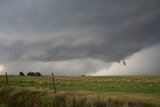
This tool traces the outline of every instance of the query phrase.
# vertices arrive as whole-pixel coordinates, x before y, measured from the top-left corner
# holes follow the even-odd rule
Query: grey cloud
[[[160,4],[159,0],[150,1],[150,0],[119,1],[119,0],[114,1],[110,0],[103,0],[99,1],[95,0],[70,0],[66,1],[52,0],[12,0],[1,0],[0,3],[0,58],[1,62],[14,61],[29,61],[45,62],[64,61],[80,59],[92,59],[104,61],[107,63],[123,60],[129,56],[144,49],[149,47],[160,43]]]
[[[44,75],[49,75],[54,72],[55,75],[73,75],[80,75],[78,76],[85,74],[89,74],[98,71],[100,69],[108,68],[111,64],[106,64],[105,62],[97,60],[91,59],[82,59],[78,60],[74,60],[64,61],[46,62],[37,62],[31,61],[33,62],[27,61],[15,61],[7,63],[5,67],[6,67],[9,74],[13,74],[14,73],[18,74],[18,72],[23,71],[25,73],[29,72],[30,71],[36,71],[40,72]]]
[[[16,37],[16,34],[22,36],[22,38],[18,36],[21,39],[25,39],[20,42],[14,43],[18,41],[12,41],[14,42],[11,46],[5,47],[4,52],[8,53],[17,60],[20,59],[25,59],[45,61],[67,60],[75,58],[81,59],[82,58],[93,58],[103,60],[110,62],[123,59],[142,49],[147,47],[155,43],[159,43],[160,37],[159,38],[160,19],[160,10],[158,1],[153,2],[147,1],[123,2],[115,1],[117,2],[107,1],[98,2],[96,1],[62,1],[53,1],[50,0],[46,1],[6,1],[3,6],[4,10],[0,12],[2,16],[1,19],[1,23],[3,20],[4,25],[8,28],[17,32],[9,35]],[[44,39],[48,37],[50,40],[39,41],[35,39]],[[27,36],[32,30],[34,31],[34,35]],[[64,32],[64,34],[56,36],[60,32]],[[51,34],[49,37],[47,32],[46,34],[46,29]],[[33,42],[31,36],[35,36]],[[56,46],[55,42],[60,42]],[[87,38],[87,41],[83,41]],[[80,41],[78,40],[83,39]]]

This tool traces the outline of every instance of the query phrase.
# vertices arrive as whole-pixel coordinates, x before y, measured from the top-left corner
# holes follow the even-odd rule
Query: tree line
[[[27,73],[26,74],[26,75],[23,73],[23,71],[19,72],[19,75],[22,76],[26,76],[27,75],[28,76],[42,76],[40,72],[31,72],[31,71]]]

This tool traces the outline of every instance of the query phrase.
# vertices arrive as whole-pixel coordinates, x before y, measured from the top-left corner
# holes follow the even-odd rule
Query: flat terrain
[[[57,93],[56,95],[54,93],[53,86],[52,77],[46,76],[37,77],[19,76],[8,76],[9,83],[8,87],[6,84],[6,80],[5,76],[0,76],[0,82],[1,92],[7,90],[11,90],[10,92],[8,91],[9,95],[13,94],[15,91],[18,92],[17,90],[21,91],[32,92],[41,93],[41,97],[43,98],[43,96],[47,96],[47,99],[51,94],[51,96],[63,96],[67,97],[67,101],[69,98],[77,100],[81,99],[86,99],[84,103],[88,102],[93,103],[94,100],[99,101],[99,102],[104,104],[105,105],[110,103],[111,102],[115,102],[111,104],[114,105],[118,103],[119,105],[126,106],[132,106],[136,105],[141,106],[156,106],[158,107],[160,104],[160,76],[106,76],[96,77],[92,76],[88,76],[66,77],[68,76],[55,77],[55,82]],[[5,95],[4,94],[2,97],[1,95],[1,103],[5,104],[7,102],[3,101],[3,97],[5,97]],[[41,101],[39,105],[43,105]],[[88,99],[94,99],[89,101]],[[66,103],[65,106],[69,106]],[[50,107],[49,104],[48,107]],[[69,102],[64,102],[67,103]]]

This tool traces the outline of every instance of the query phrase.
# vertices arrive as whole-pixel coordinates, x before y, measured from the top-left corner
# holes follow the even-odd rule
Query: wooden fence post
[[[56,94],[56,90],[55,81],[53,73],[52,72],[52,77],[53,83],[53,87],[55,91],[55,95]]]
[[[8,86],[8,76],[6,71],[5,75],[6,73],[6,83]]]

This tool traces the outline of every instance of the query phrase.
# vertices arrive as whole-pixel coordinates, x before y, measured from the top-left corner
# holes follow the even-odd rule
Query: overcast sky
[[[124,1],[116,0],[44,0],[0,0],[0,73],[8,72],[10,74],[18,74],[19,71],[24,71],[25,73],[29,71],[38,71],[44,74],[49,74],[52,72],[56,75],[110,75],[153,74],[160,73],[160,21],[160,0],[122,0]],[[126,61],[126,66],[121,62]]]

